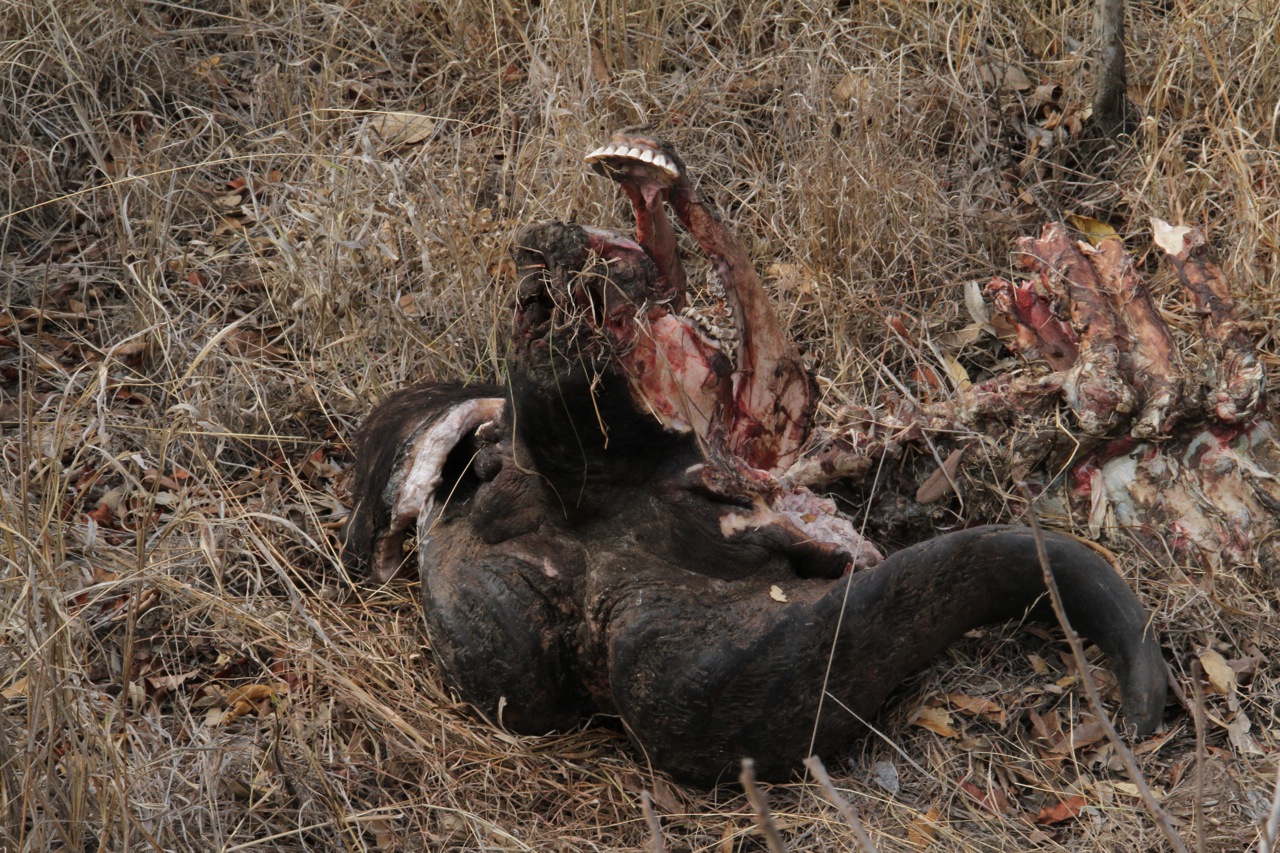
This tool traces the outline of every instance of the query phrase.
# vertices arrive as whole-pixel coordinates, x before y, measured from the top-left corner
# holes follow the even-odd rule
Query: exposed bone
[[[501,416],[506,401],[501,398],[478,398],[461,403],[449,410],[444,417],[430,426],[415,442],[406,457],[405,474],[396,481],[390,528],[378,551],[374,571],[380,581],[387,582],[398,572],[405,558],[402,547],[405,530],[420,517],[434,516],[436,490],[440,487],[446,458],[464,435]],[[419,533],[424,537],[429,534],[425,528]]]
[[[785,334],[744,248],[696,192],[673,152],[659,152],[660,143],[623,132],[615,137],[624,152],[597,149],[586,159],[602,174],[618,182],[635,206],[638,241],[647,249],[670,285],[672,305],[682,307],[686,280],[662,205],[667,202],[710,260],[722,285],[737,335],[730,382],[720,388],[719,400],[703,439],[722,453],[762,470],[779,473],[796,461],[807,439],[812,406],[813,385],[797,348]],[[665,170],[656,176],[641,157],[644,149],[656,152],[651,165]]]
[[[1258,360],[1253,340],[1236,315],[1233,297],[1212,248],[1199,229],[1183,226],[1175,228],[1160,220],[1152,220],[1157,243],[1169,256],[1182,282],[1202,315],[1204,334],[1217,345],[1218,362],[1210,402],[1220,420],[1230,423],[1246,421],[1259,411],[1263,403],[1266,377],[1262,364]]]
[[[1214,345],[1203,372],[1217,379],[1206,405],[1179,360],[1174,340],[1119,239],[1106,239],[1096,248],[1072,246],[1063,227],[1045,228],[1045,237],[1021,244],[1035,255],[1029,264],[1040,280],[1016,284],[996,279],[986,289],[1017,332],[1017,349],[1029,358],[1044,357],[1054,372],[1038,375],[998,376],[975,382],[954,397],[916,409],[900,404],[880,420],[896,423],[903,441],[919,443],[929,434],[940,453],[953,452],[952,434],[976,430],[985,434],[985,453],[962,461],[967,483],[1038,480],[1053,493],[1054,476],[1067,473],[1070,514],[1086,522],[1092,535],[1109,535],[1118,528],[1161,542],[1152,549],[1211,566],[1260,563],[1280,573],[1280,543],[1267,534],[1280,512],[1280,445],[1265,409],[1261,371],[1243,325],[1236,318],[1228,285],[1193,229],[1157,226],[1157,240],[1177,262],[1190,294],[1206,309],[1205,332]],[[1107,371],[1094,388],[1131,383],[1139,408],[1134,412],[1101,410],[1092,429],[1107,421],[1109,432],[1082,439],[1064,427],[1055,410],[1060,394],[1080,417],[1083,402],[1102,405],[1107,395],[1080,396],[1080,383],[1098,368]],[[943,473],[931,465],[915,472],[921,485],[911,487],[916,506],[936,498]],[[1040,287],[1061,280],[1059,300],[1073,318],[1074,330],[1055,318],[1054,304]],[[980,495],[966,495],[970,507],[982,505]],[[900,516],[905,504],[890,504]],[[1075,351],[1076,332],[1084,343]],[[1044,276],[1050,269],[1062,279]]]
[[[1134,269],[1132,261],[1125,253],[1122,241],[1117,238],[1107,238],[1095,249],[1083,249],[1105,284],[1106,289],[1116,300],[1116,311],[1128,332],[1128,369],[1140,398],[1140,411],[1130,431],[1137,437],[1154,438],[1167,434],[1181,414],[1185,377],[1181,368],[1175,365],[1175,346],[1167,326],[1160,317],[1147,289]]]
[[[383,582],[406,568],[405,543],[409,527],[417,516],[417,503],[433,499],[433,485],[450,450],[473,431],[478,445],[473,467],[481,479],[492,477],[496,471],[490,451],[494,442],[495,421],[506,402],[496,387],[479,385],[468,388],[431,382],[396,393],[378,405],[362,428],[358,440],[361,446],[370,449],[367,464],[357,468],[352,493],[356,498],[344,532],[344,563],[353,573],[369,572]]]
[[[1079,350],[1076,336],[1070,325],[1056,316],[1049,298],[1038,290],[1032,281],[1015,283],[999,278],[993,278],[984,291],[992,298],[996,308],[1014,320],[1016,335],[1016,350],[1029,360],[1043,358],[1056,371],[1065,370],[1077,362]]]
[[[1127,348],[1128,341],[1117,320],[1113,303],[1092,266],[1069,237],[1062,223],[1047,224],[1039,239],[1023,238],[1017,242],[1024,253],[1021,264],[1038,272],[1048,288],[1058,285],[1068,301],[1073,327],[1080,344],[1079,358],[1064,382],[1063,392],[1082,430],[1090,435],[1103,435],[1113,430],[1135,411],[1137,402],[1132,387],[1121,374],[1119,362],[1122,348]]]
[[[733,385],[733,399],[726,426],[728,447],[734,455],[763,470],[782,472],[798,458],[807,437],[812,404],[812,382],[797,348],[784,333],[761,282],[742,246],[683,177],[671,190],[669,199],[677,215],[713,263],[725,289],[726,301],[734,316],[739,342]]]
[[[800,486],[821,488],[841,480],[861,481],[873,466],[874,460],[871,454],[832,444],[828,444],[819,450],[798,460],[778,478],[782,488],[787,490]]]
[[[619,355],[620,361],[627,366],[635,393],[649,411],[668,428],[683,431],[690,430],[701,437],[710,434],[726,377],[716,371],[716,352],[711,352],[713,345],[697,332],[691,319],[665,314],[653,320],[647,333],[638,336],[630,350]]]
[[[677,164],[661,152],[643,143],[638,142],[634,145],[622,144],[612,144],[599,147],[584,157],[584,161],[592,165],[614,158],[621,160],[630,159],[653,165],[663,170],[671,177],[679,177],[680,170]]]

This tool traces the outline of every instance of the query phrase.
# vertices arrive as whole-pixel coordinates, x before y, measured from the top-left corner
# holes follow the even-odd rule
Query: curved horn
[[[424,506],[431,504],[444,476],[447,460],[460,446],[468,457],[473,450],[462,446],[479,425],[502,417],[505,404],[504,391],[494,386],[427,383],[392,394],[378,403],[368,416],[357,439],[356,476],[352,490],[354,505],[343,530],[342,558],[347,570],[357,575],[369,571],[381,583],[407,570],[402,544]]]
[[[834,582],[798,580],[779,583],[781,596],[768,583],[722,582],[690,575],[685,586],[649,584],[619,564],[614,591],[601,589],[610,618],[610,667],[612,696],[630,734],[654,765],[692,782],[715,783],[742,757],[752,757],[762,778],[787,778],[809,753],[832,640],[839,633],[814,747],[816,753],[843,751],[896,685],[969,629],[1015,617],[1043,602],[1045,587],[1032,533],[1022,528],[984,527],[947,535],[895,553],[878,566]],[[1167,688],[1163,658],[1137,597],[1097,552],[1072,538],[1045,534],[1050,563],[1072,627],[1103,647],[1119,678],[1126,717],[1139,734],[1150,734],[1160,722]]]

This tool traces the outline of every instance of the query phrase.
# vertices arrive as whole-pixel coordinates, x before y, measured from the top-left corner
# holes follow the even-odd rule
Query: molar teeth
[[[606,146],[602,146],[589,153],[584,159],[589,162],[600,159],[607,155]]]
[[[647,163],[653,163],[655,158],[655,153],[651,150],[646,150],[641,153],[640,158],[641,161]]]
[[[632,159],[640,159],[642,154],[641,149],[633,147],[626,151],[626,156]]]
[[[678,176],[679,172],[672,161],[663,154],[658,153],[654,155],[653,163],[674,177]]]

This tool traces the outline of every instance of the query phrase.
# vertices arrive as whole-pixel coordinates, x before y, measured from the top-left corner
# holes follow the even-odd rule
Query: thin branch
[[[860,819],[854,806],[841,796],[834,786],[820,758],[813,754],[803,762],[814,778],[819,784],[828,800],[832,803],[852,829],[865,853],[879,853]]]
[[[1096,685],[1090,676],[1082,642],[1070,624],[1051,568],[1043,535],[1034,507],[1031,493],[1025,484],[1020,484],[1027,508],[1025,516],[1031,527],[1046,587],[1053,610],[1068,642],[1092,711],[1106,733],[1109,741],[1120,756],[1147,809],[1173,849],[1182,853],[1189,852],[1164,811],[1159,805],[1143,775],[1132,752],[1120,737],[1104,708]]]
[[[766,798],[757,786],[754,771],[754,760],[744,757],[739,780],[755,815],[756,825],[765,837],[770,853],[785,853],[785,847],[779,830],[771,816]]]
[[[1277,767],[1277,778],[1273,793],[1273,799],[1270,813],[1264,827],[1263,836],[1259,843],[1258,853],[1275,853],[1275,843],[1280,832],[1280,765]]]
[[[643,790],[641,796],[641,809],[649,830],[650,836],[648,845],[650,853],[668,853],[663,836],[660,821],[653,808],[651,793],[647,790]]]
[[[1193,828],[1195,835],[1195,844],[1197,853],[1205,853],[1204,828],[1204,761],[1206,749],[1205,736],[1205,715],[1203,687],[1201,683],[1202,667],[1198,659],[1192,659],[1192,683],[1194,700],[1193,717],[1195,732],[1194,794],[1193,805]]]

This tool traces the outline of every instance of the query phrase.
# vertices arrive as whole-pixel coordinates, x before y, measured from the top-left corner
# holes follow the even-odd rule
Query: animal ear
[[[407,535],[420,518],[432,518],[442,504],[440,490],[451,490],[468,472],[475,447],[468,449],[480,427],[501,420],[507,403],[497,388],[431,384],[401,391],[381,401],[369,415],[358,438],[352,510],[344,529],[342,554],[345,567],[353,573],[369,573],[382,583],[410,571],[404,547]]]

